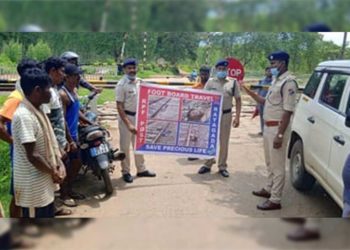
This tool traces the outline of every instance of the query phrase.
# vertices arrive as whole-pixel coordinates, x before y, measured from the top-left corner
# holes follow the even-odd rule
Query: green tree
[[[160,57],[162,57],[173,65],[175,65],[182,60],[190,59],[194,61],[197,57],[196,52],[198,47],[199,41],[198,33],[182,32],[168,32],[164,33],[160,33],[158,37],[157,43],[156,54]]]
[[[39,61],[41,61],[51,56],[52,54],[52,52],[48,44],[45,42],[41,40],[39,40],[35,45],[31,44],[32,45],[29,45],[27,52],[27,57],[35,59]]]
[[[2,49],[2,53],[8,57],[11,61],[15,63],[19,61],[21,59],[22,55],[22,44],[19,43],[13,40],[11,40],[6,44],[4,45]]]

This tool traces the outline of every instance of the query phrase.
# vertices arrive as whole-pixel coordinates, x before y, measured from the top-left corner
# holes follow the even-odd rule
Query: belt
[[[232,109],[226,109],[228,110],[223,110],[223,112],[221,113],[225,114],[233,112],[232,111]]]
[[[124,110],[125,114],[132,116],[135,116],[136,114],[136,112],[132,112],[127,110]]]
[[[279,126],[280,125],[280,121],[265,121],[264,124],[268,127],[272,127]]]

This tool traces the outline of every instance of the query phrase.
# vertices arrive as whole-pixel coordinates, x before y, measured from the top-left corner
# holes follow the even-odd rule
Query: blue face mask
[[[131,81],[132,81],[136,79],[136,75],[127,75],[127,78]]]
[[[216,74],[217,78],[223,79],[227,77],[227,71],[218,71]]]
[[[270,69],[272,76],[273,76],[277,77],[279,73],[279,70],[276,68],[270,68]]]

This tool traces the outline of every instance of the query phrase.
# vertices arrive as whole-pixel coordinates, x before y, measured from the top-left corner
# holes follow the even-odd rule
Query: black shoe
[[[257,209],[262,210],[267,210],[265,211],[272,210],[280,210],[282,208],[280,204],[278,203],[271,202],[270,200],[266,200],[265,202],[259,205],[257,205]]]
[[[133,182],[133,178],[130,173],[125,173],[127,174],[123,174],[123,180],[128,183],[132,183]]]
[[[186,160],[191,161],[199,160],[199,158],[191,158],[191,157]]]
[[[263,188],[261,190],[257,191],[253,191],[252,194],[256,196],[263,197],[269,199],[271,197],[271,193],[267,191]]]
[[[203,174],[208,173],[212,170],[211,169],[205,166],[203,166],[199,169],[198,174]]]
[[[224,169],[225,170],[219,170],[219,172],[221,175],[222,176],[226,178],[229,177],[229,172],[228,171]]]
[[[146,171],[138,173],[137,172],[137,177],[156,177],[156,173],[154,173],[148,170],[146,170]]]

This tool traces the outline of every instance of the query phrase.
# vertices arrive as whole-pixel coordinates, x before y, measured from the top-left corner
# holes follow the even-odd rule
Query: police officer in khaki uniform
[[[267,186],[258,191],[253,191],[253,195],[269,199],[256,207],[261,210],[270,210],[281,209],[281,198],[285,180],[285,173],[286,151],[289,134],[288,129],[292,115],[294,111],[296,103],[297,84],[294,77],[288,72],[289,54],[283,51],[277,51],[268,56],[271,66],[271,72],[273,76],[273,81],[265,99],[244,86],[243,87],[249,95],[259,103],[265,105],[263,118],[265,126],[264,133],[264,146],[266,166],[267,166],[268,179]]]
[[[137,104],[137,94],[138,88],[137,88],[141,81],[139,78],[136,78],[137,68],[137,61],[132,58],[127,58],[123,64],[123,69],[125,74],[117,84],[116,87],[116,96],[117,108],[119,115],[119,119],[120,145],[121,149],[126,155],[125,159],[121,163],[122,168],[123,180],[128,183],[133,183],[133,178],[130,172],[130,142],[134,148],[135,136],[138,133],[135,127],[135,123]],[[137,170],[137,177],[155,177],[156,174],[146,169],[143,155],[135,155],[135,163]]]
[[[206,90],[215,91],[219,92],[223,94],[223,103],[221,120],[220,129],[220,138],[219,136],[220,147],[218,163],[219,173],[224,177],[229,177],[229,173],[227,170],[227,163],[229,143],[231,127],[231,121],[234,128],[239,127],[240,120],[241,106],[241,100],[239,84],[236,80],[227,80],[227,72],[228,60],[220,60],[215,64],[216,72],[216,77],[208,80],[204,88]],[[213,164],[215,163],[215,159],[210,159],[199,169],[198,174],[204,174],[210,172]],[[232,123],[232,108],[233,106],[232,101],[235,97],[236,107],[236,113],[235,118]]]

